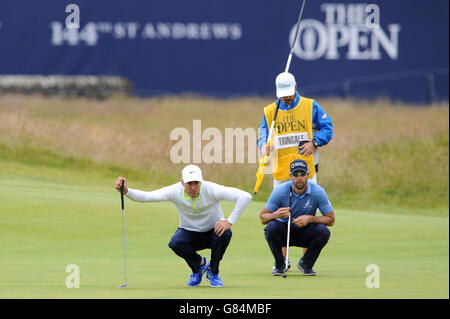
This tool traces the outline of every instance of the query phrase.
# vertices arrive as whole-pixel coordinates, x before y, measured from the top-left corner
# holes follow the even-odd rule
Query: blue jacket
[[[317,131],[313,138],[317,141],[319,146],[323,146],[329,143],[329,142],[333,137],[333,125],[331,119],[327,113],[322,109],[318,103],[314,100],[313,104],[312,113],[312,120],[313,126]],[[267,139],[269,134],[269,128],[266,121],[264,113],[259,130],[259,136],[257,141],[257,145],[259,149],[267,143]],[[280,98],[280,110],[289,110],[295,108],[299,103],[301,97],[296,90],[296,97],[291,105],[286,105]]]

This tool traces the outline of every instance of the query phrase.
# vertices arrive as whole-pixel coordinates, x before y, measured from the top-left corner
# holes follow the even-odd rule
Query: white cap
[[[296,82],[295,78],[292,74],[287,72],[284,72],[279,74],[276,78],[275,85],[276,83],[276,92],[277,98],[283,98],[281,97],[291,96],[295,94],[296,87]]]
[[[192,181],[196,181],[201,182],[203,181],[202,177],[202,173],[200,168],[198,166],[194,165],[187,165],[182,171],[182,179],[184,183],[188,183]]]

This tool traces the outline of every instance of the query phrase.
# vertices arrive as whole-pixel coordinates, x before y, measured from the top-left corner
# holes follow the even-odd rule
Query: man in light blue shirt
[[[307,247],[306,252],[299,262],[297,266],[305,276],[312,276],[316,275],[313,267],[321,251],[328,241],[330,236],[330,230],[325,226],[333,226],[335,221],[334,210],[324,189],[316,183],[308,183],[309,170],[305,161],[298,159],[291,162],[290,167],[290,173],[291,181],[277,186],[272,192],[264,208],[260,214],[261,223],[267,225],[265,229],[265,236],[275,260],[275,265],[271,275],[278,276],[283,275],[286,267],[281,247],[287,244],[287,230],[289,217],[291,213],[290,236],[289,246]],[[315,216],[318,208],[323,216]]]

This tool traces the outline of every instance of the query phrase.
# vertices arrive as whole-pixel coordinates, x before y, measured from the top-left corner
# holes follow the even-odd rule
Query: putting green
[[[219,289],[210,288],[205,279],[198,288],[185,287],[189,274],[187,264],[168,248],[168,242],[179,224],[175,206],[170,203],[137,203],[125,200],[128,279],[130,288],[116,289],[123,281],[122,219],[119,194],[112,190],[112,185],[74,184],[56,180],[5,175],[0,178],[1,221],[0,226],[0,298],[449,298],[449,218],[445,217],[411,216],[354,211],[335,208],[336,224],[331,229],[331,238],[314,267],[319,276],[304,278],[294,266],[285,279],[270,276],[273,259],[263,235],[263,227],[257,218],[264,202],[252,202],[236,224],[232,227],[233,238],[221,264],[221,276],[226,287]],[[66,266],[70,264],[77,264],[80,270],[80,288],[66,288]],[[366,288],[366,265],[377,264],[380,272],[380,288]],[[300,255],[300,248],[293,247],[290,252],[295,265]],[[233,204],[223,202],[223,208],[227,217],[232,209]],[[202,252],[209,259],[209,249]]]

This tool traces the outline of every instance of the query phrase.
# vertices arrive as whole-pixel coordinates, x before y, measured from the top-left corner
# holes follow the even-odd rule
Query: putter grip
[[[124,208],[124,181],[122,181],[121,190],[121,201],[122,211]]]

